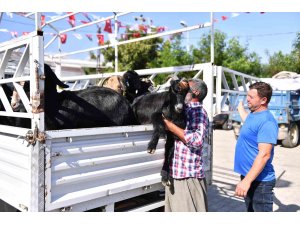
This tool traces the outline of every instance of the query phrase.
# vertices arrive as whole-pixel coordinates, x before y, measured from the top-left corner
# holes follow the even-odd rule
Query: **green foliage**
[[[205,63],[210,62],[211,34],[203,34],[197,46],[191,46],[191,51],[187,53],[185,48],[182,44],[182,35],[178,34],[169,39],[156,38],[118,46],[118,51],[119,71],[153,68],[187,65],[199,63]],[[268,64],[262,64],[259,56],[254,52],[249,52],[248,45],[243,46],[236,37],[227,40],[227,35],[221,31],[215,30],[214,37],[215,58],[214,61],[215,65],[223,66],[244,73],[260,77],[270,77],[279,72],[285,70],[300,73],[300,32],[296,34],[296,38],[293,44],[293,49],[290,54],[284,54],[280,51],[272,54],[267,53],[268,57]],[[105,63],[110,62],[114,63],[114,48],[111,47],[101,51],[105,59]],[[127,31],[128,36],[126,38],[131,39],[146,35],[143,31]],[[156,84],[160,84],[166,81],[165,75],[158,75],[155,79]],[[190,77],[192,73],[182,73],[178,76]],[[111,68],[106,71],[112,71],[115,69]]]
[[[195,64],[196,63],[206,63],[211,61],[210,50],[211,52],[211,35],[209,34],[203,34],[199,43],[198,42],[199,48],[194,48],[192,52]],[[225,38],[226,40],[226,34],[221,32],[222,31],[215,30],[214,35],[214,61],[215,65],[221,65],[225,58],[223,57],[225,57],[224,53],[226,45]]]
[[[240,44],[238,39],[234,38],[233,38],[228,41],[228,46],[225,50],[224,57],[225,58],[222,63],[222,66],[224,66],[233,70],[256,76],[260,76],[261,72],[261,68],[260,59],[256,53],[255,52],[249,53],[248,52],[247,46],[244,46],[244,47]]]
[[[277,73],[281,71],[285,71],[298,72],[296,71],[300,68],[296,68],[300,65],[297,65],[297,54],[293,53],[293,52],[289,54],[283,54],[280,50],[279,52],[275,52],[273,55],[269,55],[269,61],[268,65],[266,65],[264,69],[264,73],[272,76]]]
[[[155,38],[146,40],[135,42],[128,44],[120,45],[118,48],[118,67],[120,71],[131,70],[145,69],[149,68],[148,64],[153,61],[157,57],[158,51],[163,41],[162,38]],[[105,59],[105,63],[109,62],[115,63],[115,52],[114,48],[108,48],[102,52]],[[126,39],[131,39],[144,36],[146,35],[141,31],[133,31],[127,30],[127,35]],[[105,43],[109,45],[109,42]],[[124,40],[119,40],[122,41]]]

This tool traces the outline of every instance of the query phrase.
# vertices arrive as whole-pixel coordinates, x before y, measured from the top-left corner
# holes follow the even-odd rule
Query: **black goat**
[[[169,89],[167,92],[156,93],[152,93],[139,97],[133,102],[132,107],[138,122],[141,124],[153,124],[153,133],[151,139],[148,144],[148,153],[152,154],[155,152],[158,142],[160,136],[166,136],[165,153],[165,157],[164,162],[161,173],[162,179],[163,184],[170,185],[169,176],[169,166],[170,160],[173,156],[174,150],[174,141],[177,137],[173,135],[170,131],[165,131],[165,125],[163,121],[163,117],[164,117],[170,120],[178,126],[184,129],[186,124],[185,122],[184,107],[184,103],[185,97],[188,91],[188,82],[186,81],[173,80]]]
[[[115,91],[108,88],[95,86],[83,90],[75,91],[63,91],[59,94],[56,89],[56,84],[62,87],[66,87],[56,76],[50,67],[46,63],[44,67],[45,71],[45,117],[46,129],[62,129],[85,128],[95,127],[118,126],[136,124],[132,109],[127,99]]]
[[[57,85],[63,88],[69,87],[60,81],[52,70],[49,65],[45,64],[44,66],[45,82],[44,100],[45,120],[45,126],[46,130],[61,129],[69,129],[82,128],[133,125],[136,123],[132,109],[127,99],[113,90],[108,88],[95,86],[83,90],[75,91],[63,91],[60,93],[57,92]],[[6,121],[7,125],[18,126],[30,128],[30,119],[24,118],[18,118],[18,119]],[[17,111],[21,112],[25,111],[23,104],[17,101],[18,108]],[[29,86],[29,82],[25,82],[24,89]],[[11,97],[12,91],[8,89],[8,93]],[[29,96],[29,91],[24,90]]]
[[[137,72],[130,70],[126,72],[123,76],[126,88],[126,90],[125,97],[130,101],[128,102],[132,103],[136,97],[143,95],[150,92],[149,87],[150,89],[152,85],[151,82],[142,81],[139,76]]]

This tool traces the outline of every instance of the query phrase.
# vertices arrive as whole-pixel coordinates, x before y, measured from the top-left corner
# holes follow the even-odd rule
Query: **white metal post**
[[[114,39],[115,43],[115,72],[118,72],[118,43],[117,45],[118,39],[118,22],[117,24],[118,20],[117,15],[115,15],[114,20],[114,26],[115,36],[114,34],[115,41]]]
[[[206,63],[203,72],[203,80],[206,84],[208,89],[207,95],[203,102],[203,105],[207,112],[209,120],[208,137],[208,156],[210,163],[210,174],[207,175],[207,180],[208,184],[211,184],[212,180],[212,176],[213,154],[213,125],[213,100],[214,84],[214,80],[213,76],[214,66],[210,63]]]
[[[32,147],[29,161],[31,170],[30,179],[30,194],[29,198],[30,200],[29,211],[44,211],[45,202],[44,195],[44,153],[43,144],[37,141]],[[30,95],[32,106],[35,104],[40,104],[43,102],[39,100],[38,96],[40,96],[40,100],[42,100],[44,91],[44,80],[37,79],[36,72],[36,63],[38,61],[39,75],[44,74],[44,48],[43,37],[42,33],[37,30],[37,35],[31,38],[30,49],[30,56],[29,60],[30,66]],[[44,114],[43,109],[41,112],[35,111],[33,114],[32,122],[31,126],[34,133],[34,131],[44,132]],[[40,18],[40,13],[36,13],[36,18]],[[41,109],[41,104],[39,108]],[[39,82],[37,85],[37,81]]]
[[[211,63],[214,64],[214,19],[213,12],[211,12]]]
[[[215,114],[220,114],[221,112],[221,106],[222,108],[221,104],[218,104],[221,102],[222,88],[222,66],[217,66],[216,71],[217,72],[216,75],[216,103]]]

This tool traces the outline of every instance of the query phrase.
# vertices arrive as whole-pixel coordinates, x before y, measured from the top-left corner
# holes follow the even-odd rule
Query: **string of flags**
[[[120,21],[117,21],[118,25],[118,34],[120,29],[124,28],[126,31],[120,34],[120,38],[123,40],[127,40],[131,38],[138,38],[145,35],[158,33],[166,31],[168,28],[165,26],[154,26],[153,21],[149,19],[148,25],[145,18],[141,15],[139,17],[135,17],[135,24],[124,24]],[[93,41],[93,38],[96,36],[98,44],[101,45],[105,44],[104,36],[101,32],[101,27],[99,24],[95,24],[98,28],[98,32],[95,34],[83,34],[89,41]],[[112,35],[114,25],[110,19],[106,19],[103,30],[107,32],[107,36],[111,44],[114,42],[114,35]],[[82,14],[86,20],[78,20],[82,24],[86,24],[100,19],[100,17],[95,15],[84,12]],[[241,15],[241,13],[236,13],[234,12],[229,15],[223,15],[219,18],[215,18],[214,21],[216,23],[222,21],[226,21],[231,18],[235,18]],[[66,18],[68,23],[72,28],[76,26],[77,21],[75,15],[71,12],[66,13],[70,15]],[[10,31],[5,28],[1,28],[0,32],[7,32],[11,34],[11,38],[17,38],[19,35],[18,31]],[[60,34],[59,38],[62,44],[66,43],[68,38],[68,34]],[[76,33],[75,32],[70,34],[79,40],[83,40],[82,34]],[[45,15],[41,15],[41,24],[44,25],[45,23],[46,17]],[[7,12],[6,11],[6,15],[11,18],[13,18],[13,13]],[[58,34],[52,33],[43,33],[46,35],[56,36]],[[29,32],[23,31],[20,35],[25,35],[29,34]],[[54,16],[47,16],[51,18],[49,19],[54,19],[58,17],[58,15]],[[173,35],[171,35],[169,40],[173,40]],[[260,14],[264,14],[266,12],[260,12]],[[27,13],[25,13],[18,13],[23,15]],[[250,13],[249,11],[245,13]]]

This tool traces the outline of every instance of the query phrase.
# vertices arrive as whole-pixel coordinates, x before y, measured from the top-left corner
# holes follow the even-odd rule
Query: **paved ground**
[[[233,172],[234,149],[236,142],[233,131],[215,130],[214,132],[213,181],[208,190],[209,212],[244,212],[246,210],[243,199],[234,196],[235,185],[239,182],[239,175]],[[277,180],[276,186],[274,191],[275,193],[274,205],[273,210],[280,212],[300,212],[300,145],[295,148],[290,149],[281,147],[279,144],[275,148],[275,154],[273,164],[275,168]]]

